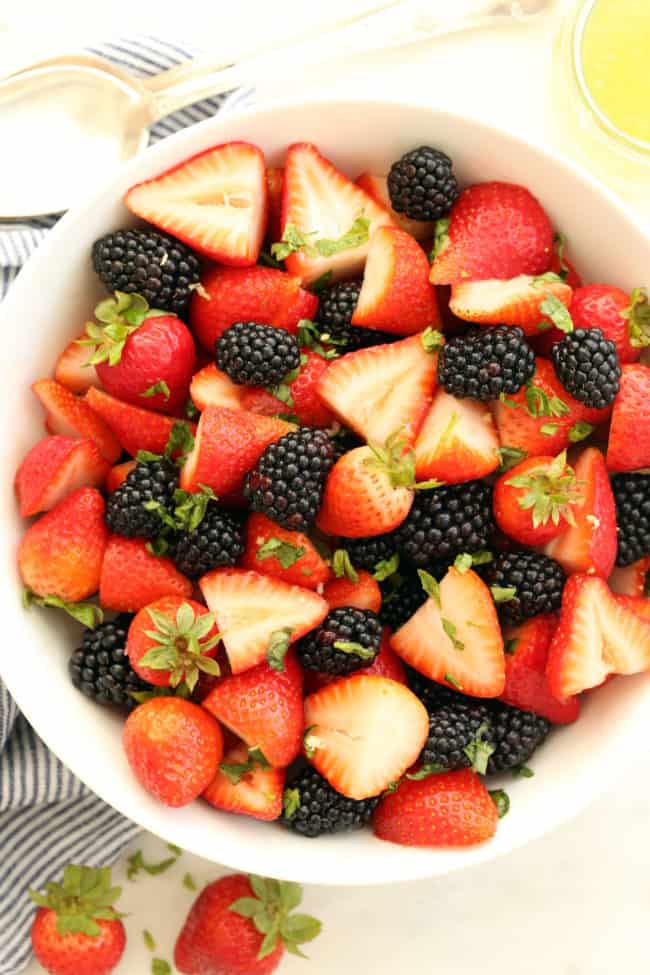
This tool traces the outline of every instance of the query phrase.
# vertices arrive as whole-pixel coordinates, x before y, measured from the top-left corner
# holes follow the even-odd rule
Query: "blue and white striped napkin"
[[[46,881],[58,878],[65,863],[74,862],[96,866],[112,864],[140,829],[90,792],[45,746],[19,711],[0,679],[0,975],[12,975],[25,967],[30,958],[30,928],[34,906],[26,894],[30,887],[41,888]],[[132,39],[111,41],[89,50],[112,61],[138,76],[155,74],[195,56],[196,52],[152,37],[140,35]],[[22,223],[0,224],[0,301],[23,265],[56,222],[57,216],[45,216]],[[222,108],[230,110],[248,103],[253,96],[249,89],[230,95],[206,99],[161,120],[152,128],[150,143],[159,140],[187,126],[210,117]]]

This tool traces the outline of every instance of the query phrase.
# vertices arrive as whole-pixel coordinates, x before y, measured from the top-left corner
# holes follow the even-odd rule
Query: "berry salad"
[[[422,145],[394,161],[388,174],[365,172],[354,182],[310,143],[291,144],[280,168],[271,168],[255,145],[237,141],[214,147],[130,189],[124,200],[134,219],[97,240],[88,259],[107,291],[86,325],[32,389],[44,409],[45,436],[25,456],[14,479],[21,516],[31,519],[17,553],[26,602],[69,613],[85,627],[69,657],[69,678],[82,695],[124,714],[123,748],[138,783],[161,802],[175,808],[200,799],[225,812],[273,822],[308,838],[369,827],[382,840],[416,847],[463,846],[487,841],[509,806],[502,773],[530,776],[537,748],[562,748],[552,728],[579,720],[582,695],[613,677],[650,670],[650,600],[645,597],[650,545],[650,370],[641,360],[650,339],[650,305],[643,287],[628,294],[612,283],[583,283],[541,201],[524,186],[495,181],[462,187],[444,150]]]

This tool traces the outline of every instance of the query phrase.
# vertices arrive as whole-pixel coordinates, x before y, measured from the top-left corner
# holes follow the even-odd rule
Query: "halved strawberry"
[[[328,603],[330,609],[347,606],[379,613],[382,600],[382,594],[378,583],[370,573],[364,570],[360,570],[356,573],[356,582],[346,576],[332,579],[325,585],[323,596]]]
[[[27,454],[16,473],[14,485],[22,516],[27,517],[52,508],[69,493],[77,488],[85,486],[96,487],[101,484],[109,468],[108,461],[103,457],[94,441],[55,436],[48,436],[37,443]]]
[[[286,530],[278,525],[265,515],[252,512],[247,521],[245,536],[245,550],[240,562],[242,567],[281,579],[285,582],[310,589],[317,590],[331,578],[331,570],[308,537],[302,533]]]
[[[458,399],[439,387],[435,393],[432,404],[419,432],[415,445],[416,476],[418,480],[437,479],[446,483],[458,483],[487,476],[499,467],[499,438],[488,404],[468,399]]]
[[[281,219],[282,201],[284,178],[284,169],[281,167],[267,167],[267,171],[266,175],[269,201],[269,211],[267,233],[267,238],[272,242],[279,240],[281,236]]]
[[[613,593],[633,597],[643,597],[645,592],[647,575],[650,570],[650,556],[646,556],[625,567],[615,567],[609,577],[608,584]]]
[[[201,280],[201,287],[194,292],[190,303],[189,322],[198,341],[213,354],[215,341],[230,325],[243,321],[254,321],[260,324],[274,325],[295,333],[300,320],[314,318],[318,303],[317,296],[300,287],[300,278],[277,269],[257,266],[249,268],[227,268],[216,266],[206,269]]]
[[[347,538],[357,538],[382,534],[394,530],[406,519],[413,502],[412,471],[401,457],[403,446],[398,440],[395,449],[388,444],[382,448],[363,446],[346,453],[335,463],[328,476],[316,524],[324,533]]]
[[[102,566],[99,590],[99,602],[104,609],[134,613],[163,596],[191,597],[193,590],[192,582],[178,571],[170,558],[152,555],[148,550],[144,539],[130,539],[115,535],[109,538]]]
[[[242,394],[245,388],[235,384],[225,373],[218,369],[214,363],[205,366],[193,375],[190,386],[190,396],[197,409],[202,411],[209,407],[220,406],[235,410],[242,408]]]
[[[436,383],[437,353],[425,351],[421,335],[417,335],[394,343],[351,352],[332,362],[318,387],[318,393],[327,405],[342,421],[366,440],[381,444],[398,431],[407,444],[413,443],[432,399]]]
[[[435,289],[429,282],[429,264],[426,254],[415,240],[403,230],[395,227],[380,227],[373,235],[370,242],[361,290],[352,319],[352,324],[399,335],[411,335],[430,327],[436,328],[441,324]]]
[[[54,377],[56,381],[73,393],[83,394],[92,386],[97,386],[101,385],[94,366],[86,365],[91,354],[86,346],[79,344],[78,340],[87,338],[85,332],[68,344],[57,360]]]
[[[581,572],[598,575],[605,579],[611,574],[615,561],[617,546],[615,503],[604,459],[600,451],[595,448],[586,448],[574,465],[576,482],[583,500],[581,505],[572,506],[574,523],[546,545],[545,552],[561,564],[568,574]]]
[[[614,593],[614,597],[619,604],[635,613],[637,615],[646,620],[650,621],[650,599],[645,597],[621,595]]]
[[[121,452],[121,446],[110,427],[87,400],[78,397],[54,380],[44,379],[32,384],[32,389],[47,411],[46,426],[49,433],[73,438],[93,440],[109,463],[115,463]],[[98,392],[92,388],[89,392]]]
[[[438,586],[432,585],[430,596],[408,621],[392,637],[391,646],[406,663],[434,681],[450,686],[476,697],[497,697],[502,693],[505,683],[505,662],[503,641],[494,603],[489,589],[473,570],[462,572],[451,566]]]
[[[436,255],[431,268],[431,281],[436,284],[455,284],[465,280],[476,281],[495,278],[510,279],[522,274],[539,275],[548,270],[553,256],[553,231],[548,216],[535,196],[523,186],[502,182],[487,182],[472,186],[463,191],[451,210],[446,231],[437,235]]]
[[[107,492],[111,493],[117,489],[126,479],[129,473],[136,467],[136,460],[130,460],[114,466],[107,472],[105,480],[105,487]]]
[[[555,724],[571,723],[580,715],[580,699],[576,696],[568,697],[560,701],[551,694],[546,673],[549,647],[559,620],[552,614],[544,614],[528,620],[520,626],[507,628],[504,632],[504,641],[506,648],[506,684],[500,699],[513,706],[525,711],[533,711]]]
[[[312,282],[330,270],[335,278],[348,277],[361,271],[366,260],[370,238],[378,227],[394,224],[390,214],[364,191],[345,176],[310,143],[297,143],[289,146],[285,164],[282,213],[282,229],[285,236],[292,227],[307,240],[308,254],[302,249],[290,253],[286,259],[287,269],[305,282]],[[361,243],[344,246],[341,241],[360,217],[369,222]],[[319,241],[326,241],[329,246],[311,256],[313,246],[317,249]]]
[[[126,194],[125,203],[134,214],[186,243],[199,253],[225,264],[236,265],[253,265],[257,260],[266,229],[268,202],[265,160],[260,148],[245,142],[231,142],[210,148],[190,158],[152,179],[135,185]]]
[[[310,761],[337,791],[350,798],[360,800],[378,795],[401,776],[416,760],[428,735],[429,723],[427,711],[417,697],[405,686],[387,678],[375,676],[355,675],[337,681],[307,697],[304,703],[305,724],[308,730],[305,739],[305,750]]]
[[[246,473],[254,466],[266,447],[294,428],[284,421],[254,414],[244,410],[234,410],[218,406],[209,406],[203,411],[196,431],[194,448],[188,456],[181,472],[180,487],[187,491],[199,491],[202,484],[208,486],[218,495],[230,494],[241,489]]]
[[[599,328],[607,339],[615,343],[621,364],[636,362],[640,356],[641,349],[631,344],[630,325],[633,312],[630,294],[617,287],[603,284],[590,284],[575,290],[572,299],[570,309],[575,328]]]
[[[610,471],[621,472],[630,471],[650,466],[650,367],[640,364],[623,365],[619,391],[614,402],[607,452],[607,466]]]
[[[89,406],[108,426],[121,445],[118,456],[122,448],[134,457],[141,450],[163,454],[174,425],[179,422],[174,418],[125,403],[98,389],[91,388],[86,395],[86,400]],[[196,432],[196,424],[185,420],[189,431],[193,436]]]
[[[235,674],[222,680],[204,700],[201,705],[246,743],[249,749],[260,750],[268,765],[285,768],[299,755],[304,727],[302,697],[303,675],[294,653],[290,651],[283,659],[281,671],[264,662],[242,674]]]
[[[611,674],[633,674],[650,669],[650,622],[634,612],[624,603],[625,597],[614,597],[604,580],[598,577],[580,574],[571,577],[564,588],[560,621],[551,643],[546,671],[551,692],[558,698],[562,699],[601,684]]]
[[[510,280],[489,279],[469,282],[461,282],[453,285],[450,306],[451,311],[459,318],[484,325],[503,324],[519,326],[528,337],[538,335],[551,327],[552,321],[548,315],[548,309],[542,310],[540,306],[551,296],[567,307],[571,304],[572,289],[561,280],[545,280],[545,276],[537,278],[522,274]]]
[[[329,362],[322,356],[310,350],[301,349],[301,365],[297,375],[289,384],[290,402],[280,409],[296,416],[300,425],[320,427],[330,426],[335,421],[332,413],[323,402],[319,394],[320,385],[324,380],[329,367]],[[243,402],[246,404],[246,395]]]
[[[501,531],[519,543],[532,546],[545,544],[566,530],[572,522],[576,524],[576,519],[587,499],[583,490],[583,485],[568,462],[565,451],[556,457],[542,456],[527,458],[499,477],[494,486],[493,507],[496,522]]]
[[[281,632],[290,644],[321,623],[329,610],[325,600],[312,591],[255,572],[238,569],[217,569],[201,578],[199,584],[207,605],[215,614],[233,674],[237,674],[259,664],[265,660],[272,637]]]
[[[435,222],[419,221],[410,219],[403,214],[394,211],[391,205],[387,185],[387,176],[383,174],[376,174],[369,172],[364,172],[356,179],[356,184],[364,190],[373,200],[387,209],[395,223],[419,242],[430,240],[434,236]]]
[[[282,811],[283,792],[286,774],[285,770],[277,768],[265,769],[249,759],[248,748],[243,744],[237,744],[225,752],[215,778],[202,794],[203,798],[214,807],[223,811],[250,816],[261,821],[272,821],[278,819]]]

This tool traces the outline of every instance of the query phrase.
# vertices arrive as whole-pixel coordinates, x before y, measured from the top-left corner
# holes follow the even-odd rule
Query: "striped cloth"
[[[47,749],[19,711],[0,679],[0,975],[14,975],[30,961],[29,934],[34,906],[26,894],[30,887],[40,888],[46,881],[58,878],[66,862],[81,862],[95,866],[112,864],[140,829],[95,796]],[[116,40],[88,50],[111,60],[138,76],[154,74],[194,56],[195,51],[141,34],[130,40]],[[58,218],[46,216],[23,223],[0,224],[0,299],[4,296],[19,270]],[[158,122],[150,133],[152,143],[189,125],[212,116],[223,106],[229,110],[250,102],[253,93],[243,90],[227,96],[206,99]]]

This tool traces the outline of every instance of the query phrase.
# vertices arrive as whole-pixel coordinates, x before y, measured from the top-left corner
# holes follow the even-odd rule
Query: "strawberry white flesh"
[[[347,797],[359,800],[378,795],[392,782],[398,779],[416,760],[428,735],[429,723],[427,711],[417,697],[404,685],[383,677],[358,675],[336,681],[305,699],[306,750],[311,754],[310,761],[335,789]]]
[[[93,351],[88,346],[82,345],[81,346],[76,339],[68,344],[57,360],[54,377],[56,381],[74,393],[84,393],[92,386],[101,386],[95,367],[86,365]],[[88,338],[84,333],[77,338]]]
[[[453,285],[449,308],[458,318],[483,324],[501,324],[518,325],[523,328],[526,334],[536,334],[540,331],[539,322],[546,320],[539,307],[550,294],[568,307],[572,297],[572,289],[562,281],[541,281],[529,275],[520,275],[512,279],[503,281],[496,279],[460,283]]]
[[[235,410],[241,409],[242,387],[232,382],[228,376],[211,363],[194,374],[189,389],[191,399],[195,406],[201,411],[210,406],[220,406]]]
[[[416,466],[416,476],[418,480],[437,479],[450,484],[481,478],[493,472],[499,466],[499,440],[497,430],[488,405],[469,399],[458,399],[438,387],[431,407],[425,419],[415,444]]]

